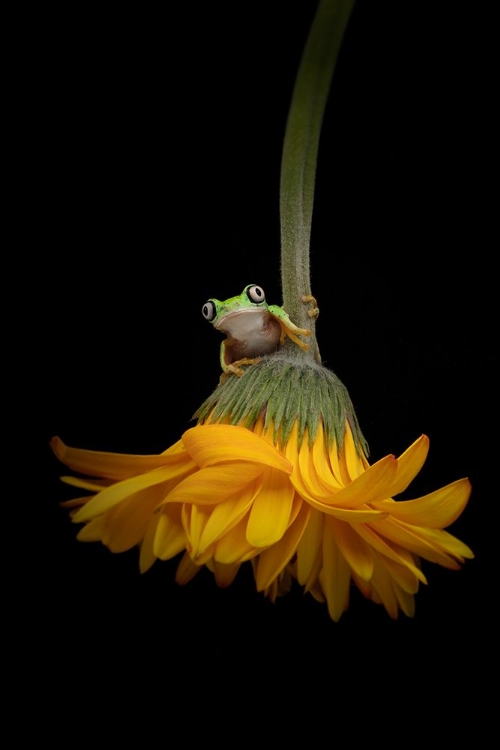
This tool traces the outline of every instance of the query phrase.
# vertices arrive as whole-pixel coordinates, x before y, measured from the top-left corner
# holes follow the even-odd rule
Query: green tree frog
[[[258,362],[261,355],[269,354],[284,344],[287,336],[306,352],[309,348],[307,344],[299,339],[297,335],[310,336],[312,331],[297,327],[291,320],[283,308],[277,305],[267,305],[263,288],[252,283],[246,286],[241,294],[223,301],[211,298],[202,306],[202,314],[214,327],[227,335],[220,347],[220,362],[224,375],[232,373],[238,376],[245,374],[240,365],[254,364]]]

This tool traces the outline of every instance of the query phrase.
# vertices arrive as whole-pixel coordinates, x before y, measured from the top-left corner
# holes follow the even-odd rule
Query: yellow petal
[[[346,423],[343,446],[342,451],[345,458],[346,467],[351,481],[355,479],[366,470],[361,458],[356,449],[351,429],[348,423]]]
[[[297,548],[297,579],[301,585],[306,585],[312,574],[315,578],[319,571],[318,564],[320,555],[323,536],[323,514],[312,507],[308,523]]]
[[[116,483],[104,489],[92,498],[75,516],[75,522],[87,521],[94,516],[106,511],[124,500],[131,495],[146,488],[166,483],[169,487],[184,478],[188,472],[192,470],[193,465],[188,457],[182,456],[180,460],[176,457],[176,463],[159,468],[154,470]],[[167,486],[163,491],[168,492]],[[162,499],[160,494],[158,502]]]
[[[231,464],[198,469],[195,473],[191,475],[178,484],[164,499],[163,503],[185,503],[201,505],[215,505],[242,491],[256,480],[264,472],[264,467],[260,464],[248,462],[233,461]]]
[[[337,480],[340,486],[343,487],[350,483],[351,479],[348,473],[344,458],[341,459],[340,453],[337,444],[334,444],[328,454],[328,459],[333,475]]]
[[[312,507],[328,516],[332,516],[341,520],[354,523],[365,523],[374,520],[385,518],[388,514],[378,510],[366,509],[352,509],[337,508],[335,505],[327,504],[299,491],[297,487],[299,493]]]
[[[397,471],[394,481],[389,490],[388,497],[392,497],[404,491],[421,469],[427,457],[429,448],[429,438],[425,435],[421,435],[397,460]]]
[[[460,567],[455,557],[442,547],[434,542],[425,529],[406,525],[392,518],[388,518],[381,521],[374,521],[371,525],[376,532],[390,542],[394,543],[420,557],[447,568],[456,570]]]
[[[112,552],[119,553],[130,549],[141,542],[151,519],[159,498],[157,488],[153,487],[134,494],[118,505],[113,507],[105,516],[104,532],[102,540]]]
[[[374,502],[387,496],[387,489],[393,480],[397,469],[397,461],[393,455],[388,455],[369,467],[366,471],[364,471],[332,498],[332,502],[336,507],[355,508],[363,504],[369,504]]]
[[[214,553],[214,559],[222,563],[227,564],[238,562],[243,562],[251,559],[259,553],[260,549],[255,547],[249,543],[246,537],[246,529],[249,516],[245,516],[242,520],[221,537],[215,545]]]
[[[112,480],[84,479],[79,477],[67,476],[60,476],[61,481],[69,485],[88,490],[95,493],[100,491],[104,488],[110,486]]]
[[[153,554],[160,559],[165,560],[171,559],[185,548],[186,542],[186,535],[182,523],[181,516],[182,506],[179,505],[165,506],[160,513],[156,514],[157,518],[156,524],[152,526],[150,533],[153,534]]]
[[[426,583],[426,578],[408,554],[405,545],[399,545],[405,550],[400,552],[399,547],[389,543],[384,537],[388,536],[384,533],[388,525],[388,521],[383,520],[372,522],[369,526],[364,524],[357,524],[354,529],[374,550],[402,565],[409,568],[421,582]],[[371,528],[376,526],[377,530]],[[377,556],[375,556],[375,563],[377,560]]]
[[[290,560],[296,551],[297,546],[309,520],[310,510],[306,503],[302,504],[295,522],[288,528],[283,536],[275,543],[270,547],[262,552],[259,556],[255,575],[257,590],[262,591],[272,584]]]
[[[469,547],[456,537],[444,530],[427,528],[424,529],[411,526],[409,528],[449,554],[454,556],[461,564],[466,559],[474,559],[474,553]],[[400,525],[404,525],[403,522],[396,522]]]
[[[336,537],[330,518],[325,518],[323,537],[323,565],[319,577],[322,589],[325,596],[330,616],[336,623],[347,609],[349,603],[350,581],[351,573],[348,565],[341,553],[336,542]]]
[[[389,512],[391,516],[412,525],[425,527],[442,529],[448,526],[458,518],[466,506],[471,492],[470,482],[465,478],[454,482],[425,496],[412,500],[403,501],[385,500],[373,504],[377,509]]]
[[[268,468],[264,474],[262,487],[256,496],[251,509],[246,533],[249,543],[256,547],[265,547],[275,543],[282,537],[288,525],[294,496],[295,490],[289,479],[289,475]]]
[[[391,618],[398,619],[399,604],[391,578],[383,564],[377,561],[371,581],[373,587],[379,596],[379,600],[383,605]],[[373,597],[375,602],[375,597]]]
[[[374,556],[370,547],[354,530],[349,524],[338,520],[332,517],[329,520],[330,527],[335,536],[336,541],[340,551],[353,571],[364,580],[369,580],[372,576],[374,565]]]
[[[371,466],[345,487],[338,492],[324,499],[324,503],[339,508],[352,509],[364,504],[369,504],[388,497],[387,491],[395,476],[397,469],[397,462],[394,456],[388,455]],[[296,465],[290,477],[297,490],[307,501],[313,501],[317,499],[309,490],[299,475]]]
[[[192,561],[187,551],[180,560],[176,573],[175,579],[176,583],[183,585],[187,583],[198,573],[201,568]]]
[[[241,462],[246,461],[273,467],[290,474],[292,469],[289,461],[270,443],[244,427],[224,424],[210,424],[208,425],[199,425],[185,432],[182,437],[183,443],[195,462],[202,468],[236,460]]]
[[[139,563],[139,568],[141,573],[144,573],[151,568],[157,558],[153,548],[156,531],[159,520],[161,516],[159,513],[155,513],[151,518],[140,546]]]
[[[304,440],[299,451],[299,466],[301,479],[306,485],[310,493],[315,497],[327,497],[339,491],[343,486],[337,477],[332,472],[328,459],[328,452],[325,440],[323,426],[321,422],[318,426],[318,431],[317,436],[310,449],[308,445],[308,441]],[[287,457],[290,457],[287,452]]]
[[[198,547],[195,556],[197,556],[211,545],[215,543],[221,536],[231,530],[247,513],[256,495],[259,491],[262,484],[261,478],[259,478],[242,489],[235,495],[213,507],[201,534]]]
[[[413,594],[406,591],[399,586],[394,583],[394,587],[399,606],[406,616],[410,618],[413,618],[415,614],[415,598]]]
[[[59,507],[70,509],[74,508],[78,508],[87,503],[91,498],[91,496],[85,496],[83,497],[73,498],[73,499],[61,502]]]
[[[200,538],[210,513],[210,508],[206,506],[199,506],[191,504],[182,504],[181,509],[182,523],[187,540],[186,547],[192,558],[197,564],[201,564],[197,559],[197,552]]]
[[[237,574],[240,566],[239,564],[224,564],[214,561],[211,567],[212,571],[214,574],[217,585],[222,588],[229,586],[233,581]]]
[[[381,557],[379,559],[392,579],[395,586],[408,593],[413,595],[418,591],[420,582],[415,575],[409,568],[398,563],[386,557],[379,556]]]
[[[299,450],[296,440],[289,439],[285,449],[286,455],[294,465],[291,479],[296,489],[305,500],[310,498],[323,502],[331,502],[332,497],[343,487],[327,465],[322,461],[321,456],[326,456],[326,447],[318,441],[314,443],[311,450],[308,445],[308,441],[304,440]],[[297,431],[295,426],[291,434]]]
[[[84,542],[102,541],[102,538],[104,526],[104,516],[102,515],[91,521],[81,528],[77,535],[77,540]]]
[[[72,448],[65,445],[58,436],[51,438],[50,446],[59,460],[74,471],[87,475],[117,480],[121,480],[183,460],[186,452],[178,453],[179,441],[175,451],[170,450],[161,455],[143,455],[103,452]]]

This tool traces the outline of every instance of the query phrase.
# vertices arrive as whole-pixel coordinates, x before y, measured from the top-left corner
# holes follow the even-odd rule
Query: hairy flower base
[[[272,599],[288,590],[293,578],[319,601],[326,601],[331,618],[337,621],[348,607],[351,581],[372,601],[382,604],[392,618],[401,610],[408,616],[414,615],[414,596],[421,582],[427,583],[420,564],[421,558],[454,570],[474,554],[467,546],[444,530],[461,514],[470,496],[470,482],[464,478],[416,500],[396,501],[391,498],[404,491],[421,468],[428,454],[429,440],[424,434],[397,459],[390,454],[373,465],[357,450],[347,421],[341,450],[329,447],[320,421],[314,441],[299,440],[297,424],[293,427],[285,444],[279,451],[273,442],[274,426],[258,420],[252,429],[228,424],[203,424],[188,430],[177,443],[160,455],[132,455],[105,453],[69,448],[57,437],[50,442],[57,457],[72,470],[92,478],[63,477],[64,481],[94,494],[62,503],[71,510],[73,522],[84,524],[77,537],[83,541],[100,541],[113,552],[122,552],[138,545],[140,571],[147,571],[157,559],[166,560],[183,553],[175,579],[183,585],[204,565],[211,569],[219,586],[227,586],[233,581],[241,564],[251,560],[257,588]]]

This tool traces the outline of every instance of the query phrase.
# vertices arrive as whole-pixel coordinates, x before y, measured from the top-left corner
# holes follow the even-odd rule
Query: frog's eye
[[[261,286],[253,285],[247,288],[247,295],[250,300],[255,303],[261,303],[265,301],[265,295],[264,291]]]
[[[210,300],[203,305],[202,309],[202,313],[205,319],[209,321],[209,322],[213,321],[216,315],[216,309],[214,303]]]

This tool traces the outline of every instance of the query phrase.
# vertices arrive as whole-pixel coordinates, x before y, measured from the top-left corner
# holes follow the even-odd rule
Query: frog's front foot
[[[319,314],[319,307],[317,306],[317,302],[316,298],[312,295],[302,295],[301,299],[304,304],[311,304],[311,309],[308,310],[307,313],[310,318],[317,318]]]
[[[308,329],[303,329],[296,326],[288,319],[288,323],[287,324],[280,322],[281,328],[280,345],[284,346],[287,337],[289,338],[303,350],[308,352],[309,346],[298,338],[298,335],[306,336],[308,337],[312,335],[312,331]]]
[[[239,377],[243,376],[245,371],[241,367],[241,365],[247,365],[256,364],[260,362],[260,358],[242,358],[230,364],[225,366],[225,371],[221,377],[222,383],[226,378],[231,373]]]

